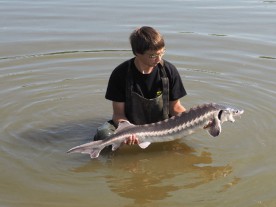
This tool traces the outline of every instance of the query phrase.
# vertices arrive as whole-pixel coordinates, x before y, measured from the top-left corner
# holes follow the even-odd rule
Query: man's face
[[[165,53],[165,48],[163,48],[161,49],[156,51],[150,50],[147,51],[143,54],[137,54],[137,56],[136,56],[139,60],[140,61],[145,65],[146,65],[150,67],[154,67],[160,62],[162,58]]]

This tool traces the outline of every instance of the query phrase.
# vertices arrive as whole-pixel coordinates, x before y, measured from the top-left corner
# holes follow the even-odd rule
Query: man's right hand
[[[126,139],[124,143],[128,145],[140,144],[139,143],[139,141],[137,137],[135,137],[137,136],[133,134],[127,139]]]

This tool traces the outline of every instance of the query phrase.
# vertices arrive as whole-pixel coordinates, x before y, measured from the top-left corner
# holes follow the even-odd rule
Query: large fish
[[[87,154],[89,154],[91,158],[97,158],[102,150],[107,146],[112,145],[112,151],[116,150],[127,139],[134,133],[138,139],[139,145],[143,149],[147,147],[152,143],[157,142],[166,142],[182,138],[190,134],[194,133],[196,129],[201,128],[207,130],[211,136],[216,137],[221,133],[221,123],[228,121],[233,122],[235,121],[234,117],[242,115],[244,111],[230,107],[213,103],[208,104],[205,104],[192,108],[188,111],[172,117],[163,121],[150,124],[140,125],[134,125],[127,122],[120,123],[114,134],[103,140],[93,141],[73,148],[67,151],[68,153],[77,152]]]

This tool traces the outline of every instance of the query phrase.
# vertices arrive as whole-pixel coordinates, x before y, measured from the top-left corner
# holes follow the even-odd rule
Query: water
[[[115,2],[110,0],[96,1],[79,0],[39,1],[2,0],[0,8],[0,114],[1,118],[0,145],[0,205],[5,207],[44,206],[188,206],[206,207],[211,206],[240,207],[276,206],[275,177],[276,170],[275,151],[275,125],[276,29],[276,1],[246,0],[221,1],[215,0],[133,1],[119,0]],[[113,68],[123,61],[132,57],[127,37],[133,29],[142,25],[149,25],[158,29],[165,37],[167,51],[164,58],[174,63],[178,68],[188,93],[181,101],[186,108],[206,102],[214,102],[230,104],[245,109],[245,114],[233,124],[225,124],[221,135],[216,139],[211,138],[203,131],[176,142],[161,144],[155,144],[144,150],[135,147],[125,147],[112,154],[103,154],[99,159],[91,160],[88,156],[75,154],[69,155],[65,153],[71,147],[88,141],[92,136],[99,125],[112,116],[111,103],[104,99],[107,81]]]

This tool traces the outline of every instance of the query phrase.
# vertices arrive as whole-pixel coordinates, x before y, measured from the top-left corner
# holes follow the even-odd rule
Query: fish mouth
[[[244,110],[239,110],[238,115],[242,115],[244,112]]]
[[[241,116],[244,112],[244,110],[238,110],[236,114],[234,115],[236,116],[240,118],[241,118]]]
[[[241,110],[240,112],[240,116],[239,116],[241,119],[241,116],[244,112],[244,110]]]

